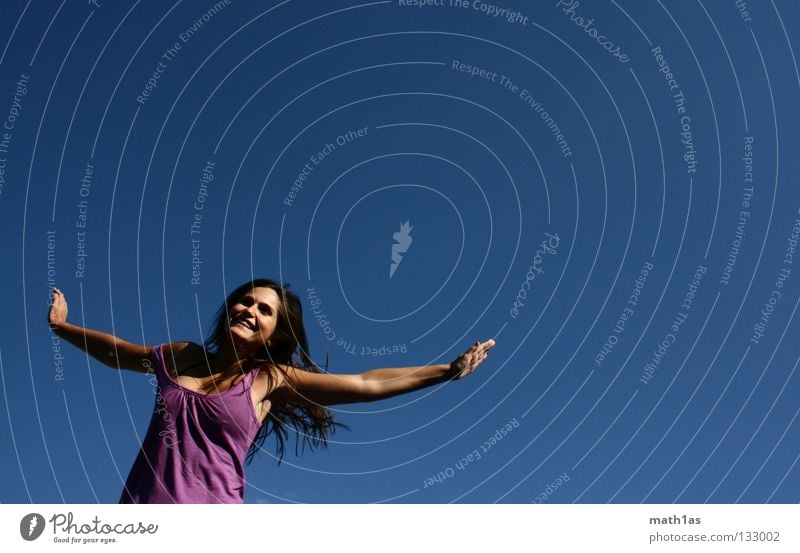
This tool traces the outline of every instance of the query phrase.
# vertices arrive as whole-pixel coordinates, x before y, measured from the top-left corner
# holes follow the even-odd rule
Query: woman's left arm
[[[483,343],[477,342],[450,364],[443,364],[413,367],[387,368],[376,369],[355,375],[316,373],[289,367],[285,368],[286,379],[270,394],[269,399],[274,402],[303,403],[317,405],[332,405],[336,404],[374,401],[406,393],[450,380],[463,378],[475,370],[488,357],[488,352],[496,343],[491,339]]]

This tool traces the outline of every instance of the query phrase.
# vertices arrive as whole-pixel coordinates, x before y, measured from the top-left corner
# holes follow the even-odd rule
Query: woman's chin
[[[239,326],[235,326],[230,328],[230,336],[231,342],[237,349],[247,346],[248,340],[252,335],[250,331]]]
[[[253,335],[253,331],[251,329],[244,326],[240,324],[235,324],[229,327],[232,335],[240,338],[241,339],[249,337]]]

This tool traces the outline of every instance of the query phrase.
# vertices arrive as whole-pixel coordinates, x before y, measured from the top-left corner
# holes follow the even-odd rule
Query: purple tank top
[[[168,374],[164,360],[163,344],[152,348],[151,358],[157,384],[155,405],[145,439],[127,479],[119,503],[243,503],[245,484],[243,462],[261,424],[256,417],[251,398],[250,390],[258,371],[253,369],[239,383],[220,393],[203,394],[181,386]]]

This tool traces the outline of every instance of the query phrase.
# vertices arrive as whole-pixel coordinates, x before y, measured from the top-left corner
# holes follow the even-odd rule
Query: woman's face
[[[242,296],[229,310],[229,322],[232,338],[236,346],[254,352],[265,345],[269,346],[271,337],[277,325],[277,320],[280,303],[280,299],[277,293],[271,288],[257,287]]]

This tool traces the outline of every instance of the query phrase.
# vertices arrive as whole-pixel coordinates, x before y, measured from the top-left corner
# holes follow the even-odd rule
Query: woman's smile
[[[255,325],[253,322],[243,318],[239,318],[241,319],[236,320],[234,324],[234,326],[242,326],[246,328],[255,332],[256,330]]]

